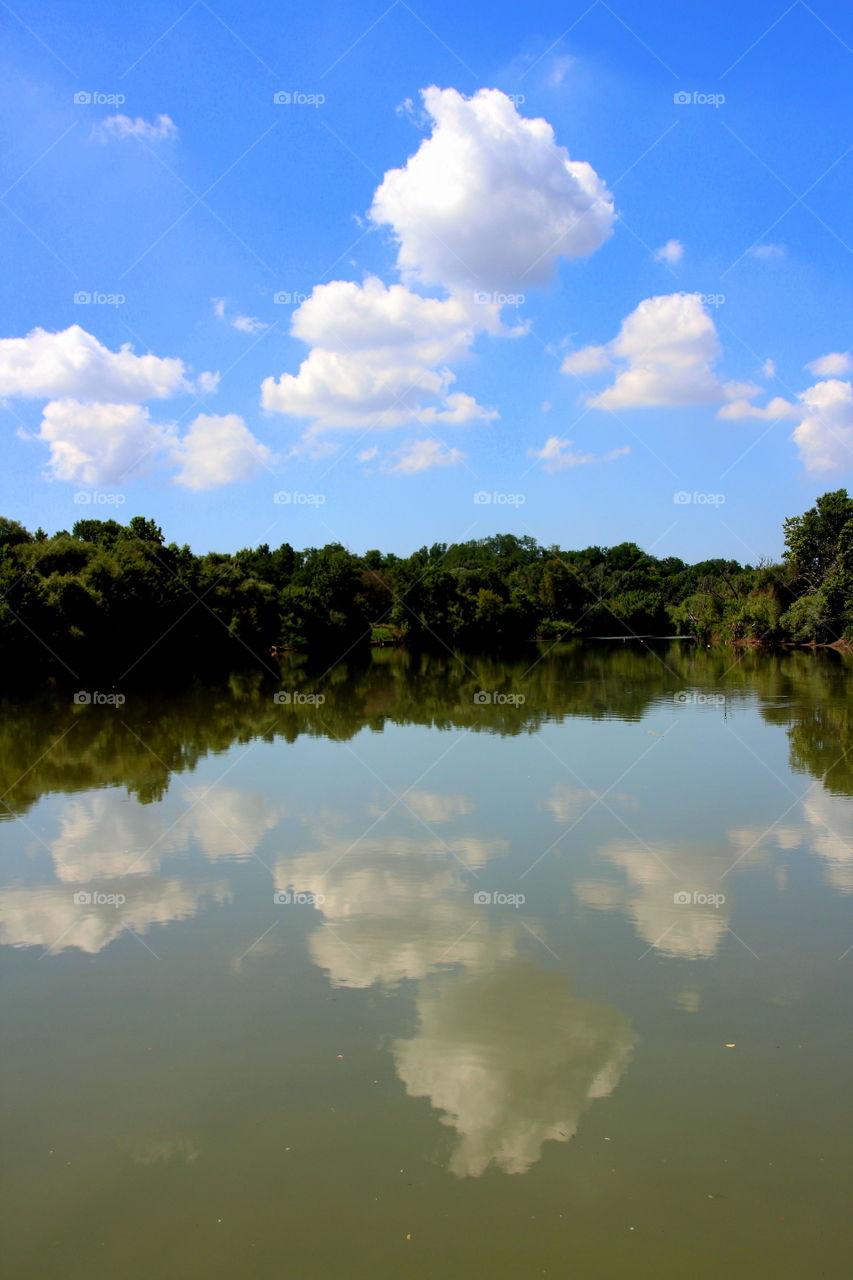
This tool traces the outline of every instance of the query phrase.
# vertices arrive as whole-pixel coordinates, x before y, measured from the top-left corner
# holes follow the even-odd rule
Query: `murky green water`
[[[4,706],[0,744],[4,1078],[9,1120],[3,1205],[8,1271],[19,1280],[396,1277],[795,1278],[848,1275],[850,979],[853,968],[853,739],[848,660],[829,653],[736,657],[676,643],[666,647],[594,644],[508,662],[377,653],[371,663],[323,673],[291,662],[278,685],[242,676],[223,686],[159,695],[126,689],[124,705],[74,705],[62,694]]]

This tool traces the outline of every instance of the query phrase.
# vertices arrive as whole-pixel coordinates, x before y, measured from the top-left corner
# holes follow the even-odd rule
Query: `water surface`
[[[853,960],[853,741],[848,660],[833,653],[735,656],[690,645],[599,644],[556,648],[505,661],[385,652],[330,672],[289,659],[279,684],[247,674],[211,688],[124,691],[124,705],[77,705],[59,690],[4,705],[0,741],[4,1067],[8,1174],[2,1199],[10,1272],[19,1280],[176,1280],[180,1278],[479,1277],[840,1277],[848,1274],[850,977]]]

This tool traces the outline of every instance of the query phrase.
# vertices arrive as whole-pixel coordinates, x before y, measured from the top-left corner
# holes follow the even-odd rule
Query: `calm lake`
[[[4,705],[0,740],[4,1063],[8,1171],[2,1197],[8,1272],[19,1280],[280,1280],[519,1277],[796,1280],[849,1274],[850,981],[853,970],[853,661],[833,652],[740,655],[677,642],[563,646],[506,661],[385,651],[330,671],[286,659],[280,682],[254,675],[172,691],[123,690],[124,704],[51,693]]]

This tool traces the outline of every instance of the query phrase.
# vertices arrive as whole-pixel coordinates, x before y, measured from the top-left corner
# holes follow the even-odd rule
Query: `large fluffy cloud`
[[[264,408],[311,421],[310,437],[327,428],[387,429],[414,422],[450,426],[497,417],[466,393],[454,390],[456,376],[450,367],[467,356],[478,333],[507,336],[525,332],[501,327],[500,312],[509,292],[549,281],[558,258],[591,254],[610,233],[614,217],[612,198],[590,164],[572,160],[546,121],[523,119],[508,96],[491,88],[469,97],[432,87],[422,93],[432,132],[402,169],[389,170],[376,191],[370,213],[373,224],[390,226],[398,245],[397,265],[406,283],[386,286],[374,276],[361,284],[338,281],[318,286],[293,316],[292,333],[312,348],[296,373],[266,378],[261,387]],[[418,447],[414,454],[382,469],[406,473],[462,460],[458,450],[435,453],[436,446]],[[450,296],[432,299],[413,291],[414,286],[438,287]]]
[[[224,902],[230,900],[230,891],[225,883],[192,882],[175,877],[153,878],[107,881],[109,893],[120,891],[126,901],[118,906],[80,904],[67,887],[15,887],[0,891],[0,943],[16,947],[41,946],[51,951],[76,948],[90,954],[97,954],[127,929],[138,935],[147,934],[154,925],[185,919],[197,914],[206,901]]]
[[[165,461],[179,464],[173,482],[194,490],[207,490],[250,478],[271,459],[271,451],[253,436],[239,415],[197,415],[184,436],[179,440],[171,426],[152,422],[147,408],[135,404],[85,403],[72,399],[52,401],[46,404],[37,438],[50,445],[49,474],[55,479],[90,486],[118,485],[134,481],[144,471]]]
[[[172,438],[170,430],[151,421],[148,410],[140,405],[105,403],[84,404],[74,399],[50,401],[44,409],[38,437],[50,446],[49,468],[52,478],[92,486],[121,483],[134,477],[165,448],[169,447]]]
[[[38,327],[24,338],[0,339],[0,396],[36,398],[72,397],[80,400],[128,403],[172,396],[190,389],[184,364],[180,359],[133,354],[129,344],[123,345],[118,352],[112,352],[77,324],[54,334]]]
[[[369,277],[362,285],[341,281],[318,286],[293,316],[292,333],[313,347],[296,375],[284,374],[278,379],[267,378],[262,385],[262,404],[267,409],[314,420],[315,427],[394,427],[410,421],[462,423],[495,416],[467,395],[451,390],[456,378],[446,364],[466,356],[479,328],[502,333],[497,306],[454,297],[442,300],[422,297],[397,284],[386,287],[377,277]]]
[[[50,845],[58,880],[65,882],[82,882],[157,873],[164,856],[186,852],[193,841],[209,860],[251,858],[264,835],[281,821],[283,810],[259,793],[219,785],[197,787],[181,796],[178,805],[187,807],[175,817],[170,804],[146,805],[116,790],[95,791],[68,799],[60,813],[58,834]]]
[[[93,486],[115,485],[132,480],[154,463],[178,463],[174,482],[194,490],[208,489],[247,479],[271,459],[270,450],[256,439],[239,415],[198,415],[180,440],[171,424],[156,424],[140,402],[197,391],[201,396],[217,390],[218,374],[201,373],[194,388],[181,359],[135,355],[127,343],[114,353],[77,324],[54,334],[37,327],[25,338],[0,339],[0,396],[47,399],[37,437],[50,447],[49,473],[53,479]]]
[[[798,398],[803,408],[804,416],[792,436],[808,471],[849,470],[853,467],[853,383],[831,379],[817,383],[800,394]]]
[[[567,150],[556,142],[551,125],[543,119],[524,119],[508,96],[495,89],[483,89],[468,99],[453,89],[427,88],[422,95],[433,129],[404,167],[388,171],[375,194],[370,216],[375,223],[390,226],[398,243],[398,267],[406,280],[465,290],[508,290],[540,285],[551,279],[557,259],[590,255],[609,236],[614,218],[612,197],[594,169],[586,162],[572,160]]]
[[[262,466],[268,466],[272,458],[271,451],[254,436],[239,415],[216,415],[202,414],[195,418],[184,437],[175,445],[172,456],[179,464],[179,470],[174,478],[175,483],[197,491],[216,488],[232,482],[250,480]]]
[[[489,916],[474,905],[471,884],[462,879],[462,868],[482,867],[488,859],[506,854],[505,841],[452,835],[449,839],[376,836],[351,840],[318,832],[321,848],[282,859],[275,864],[276,888],[315,893],[325,925],[310,936],[309,947],[313,960],[327,972],[333,985],[366,988],[377,982],[392,985],[404,979],[419,979],[436,970],[460,964],[470,968],[486,968],[515,951],[515,928],[490,924]],[[445,814],[448,820],[465,812],[458,802],[465,798],[415,795],[415,811]]]
[[[582,1112],[596,1099],[607,1097],[616,1087],[630,1059],[635,1039],[627,1018],[619,1009],[578,998],[563,975],[539,970],[516,957],[497,964],[490,972],[438,977],[417,996],[419,1027],[413,1038],[394,1043],[395,1067],[410,1096],[427,1098],[459,1136],[449,1166],[457,1177],[480,1176],[493,1161],[505,1173],[524,1173],[539,1159],[544,1141],[567,1141],[576,1133]]]
[[[621,911],[631,918],[638,934],[648,946],[663,956],[696,959],[714,956],[727,931],[729,907],[722,878],[732,862],[730,850],[659,843],[656,850],[636,842],[623,841],[601,849],[599,856],[625,874],[624,884],[607,879],[593,879],[576,882],[575,893],[584,904],[595,909]],[[680,902],[677,894],[684,890],[690,895],[690,902]],[[722,893],[724,901],[714,906],[714,896]]]
[[[615,381],[602,392],[589,397],[588,403],[597,408],[616,410],[639,407],[684,406],[719,402],[729,396],[753,392],[754,388],[723,383],[714,371],[721,349],[715,325],[698,294],[675,294],[647,298],[623,321],[618,336],[604,347],[587,347],[568,356],[563,364],[563,371],[571,374],[596,371],[610,364],[618,370]]]

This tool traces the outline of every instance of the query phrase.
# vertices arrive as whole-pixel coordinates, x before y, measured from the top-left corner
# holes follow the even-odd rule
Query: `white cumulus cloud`
[[[219,416],[202,414],[195,418],[184,437],[173,447],[172,458],[179,463],[179,469],[174,478],[175,483],[197,491],[212,489],[237,481],[250,480],[262,466],[269,465],[272,455],[270,449],[256,439],[239,415],[233,414]]]
[[[314,428],[374,426],[387,429],[411,421],[459,423],[487,419],[496,416],[467,395],[451,390],[456,377],[446,364],[466,356],[479,328],[502,333],[498,307],[456,297],[443,300],[423,297],[396,283],[387,288],[377,277],[370,277],[362,284],[340,281],[318,286],[293,315],[292,332],[312,347],[296,375],[285,373],[277,380],[269,376],[262,384],[262,405],[269,410],[314,420]]]
[[[614,219],[613,196],[588,162],[572,160],[567,149],[556,142],[552,126],[543,119],[523,119],[511,99],[497,89],[482,89],[468,99],[455,90],[431,87],[421,93],[433,130],[403,167],[388,171],[375,194],[370,214],[373,223],[390,226],[398,244],[398,266],[404,279],[459,290],[504,290],[548,283],[558,259],[586,256],[595,251],[611,232]]]
[[[819,357],[805,366],[808,371],[820,378],[830,378],[843,376],[853,371],[853,359],[848,352],[832,352]]]
[[[799,417],[797,406],[781,397],[774,397],[766,406],[760,407],[751,403],[745,399],[739,398],[721,407],[718,412],[717,417],[724,420],[741,420],[752,419],[762,421],[774,421],[786,418]]]
[[[566,372],[590,371],[604,365],[605,354],[619,370],[614,382],[602,392],[587,399],[593,407],[616,410],[639,407],[670,406],[674,407],[718,402],[730,396],[751,394],[756,389],[749,385],[723,383],[714,371],[721,349],[715,325],[698,294],[675,293],[646,299],[623,321],[619,334],[605,347],[587,347],[569,357],[563,367]]]
[[[38,438],[50,446],[49,468],[52,478],[92,486],[121,483],[136,478],[172,441],[170,429],[152,422],[147,409],[140,405],[106,403],[84,404],[72,399],[50,401],[44,408]]]
[[[831,379],[817,383],[798,395],[805,415],[791,436],[808,471],[853,470],[853,384],[844,381]]]
[[[776,396],[763,408],[739,398],[721,408],[717,416],[724,419],[751,419],[770,422],[786,419],[794,419],[799,421],[791,437],[808,472],[853,470],[853,383],[832,378],[819,381],[798,394],[793,402]]]
[[[100,400],[125,403],[171,396],[191,389],[186,377],[186,367],[180,359],[133,354],[130,344],[124,344],[117,353],[111,351],[79,325],[75,324],[60,332],[52,333],[40,328],[33,329],[25,338],[0,339],[0,395],[34,398],[73,397],[83,400]]]

